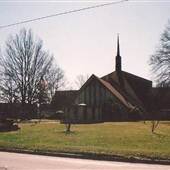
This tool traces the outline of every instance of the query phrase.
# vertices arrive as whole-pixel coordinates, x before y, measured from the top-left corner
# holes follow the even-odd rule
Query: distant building
[[[70,96],[66,99],[61,97],[60,101],[66,102],[68,98],[69,102],[70,101],[68,105],[63,103],[63,106],[65,114],[64,122],[81,123],[89,123],[111,121],[124,121],[141,120],[158,118],[161,119],[170,119],[170,88],[152,88],[152,81],[148,80],[124,71],[122,71],[122,67],[121,60],[119,44],[119,38],[118,36],[117,45],[117,50],[115,71],[100,78],[95,75],[91,76],[80,89],[79,91],[74,91],[72,97]],[[71,94],[71,92],[65,92],[56,92],[56,95],[59,95],[60,93]],[[160,113],[163,113],[162,118]]]
[[[51,103],[52,107],[56,108],[58,110],[64,110],[65,107],[69,107],[73,105],[76,97],[78,94],[78,90],[64,90],[62,91],[56,91],[56,92],[53,98]]]

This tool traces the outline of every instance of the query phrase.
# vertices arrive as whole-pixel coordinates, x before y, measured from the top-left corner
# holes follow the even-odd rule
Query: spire
[[[119,41],[119,33],[117,36],[117,56],[120,56],[120,52]]]
[[[119,40],[119,35],[118,33],[117,40],[117,50],[116,63],[116,71],[119,71],[120,73],[121,69],[121,58],[120,53]]]

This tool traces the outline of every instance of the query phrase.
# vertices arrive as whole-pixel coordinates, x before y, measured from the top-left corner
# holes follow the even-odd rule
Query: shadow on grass
[[[69,135],[77,135],[78,133],[79,132],[71,131],[70,132],[64,131],[59,131],[57,132],[62,134]]]

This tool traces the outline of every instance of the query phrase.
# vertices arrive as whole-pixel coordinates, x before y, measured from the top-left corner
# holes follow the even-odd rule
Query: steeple
[[[116,63],[116,71],[120,72],[121,70],[121,58],[120,53],[119,40],[119,35],[118,33],[117,40],[117,50]]]
[[[119,41],[119,33],[117,36],[117,56],[120,56],[120,52]]]

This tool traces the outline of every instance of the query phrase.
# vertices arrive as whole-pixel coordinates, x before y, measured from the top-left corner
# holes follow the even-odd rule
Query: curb
[[[72,152],[57,152],[38,150],[32,150],[18,149],[14,148],[12,149],[0,148],[0,151],[3,152],[20,153],[26,154],[39,155],[47,156],[64,157],[69,158],[86,159],[94,160],[109,161],[125,162],[134,163],[138,163],[155,164],[166,165],[170,165],[170,159],[158,159],[158,158],[136,157],[131,156],[127,157],[118,155],[112,155],[100,154],[90,153]]]

